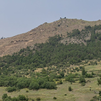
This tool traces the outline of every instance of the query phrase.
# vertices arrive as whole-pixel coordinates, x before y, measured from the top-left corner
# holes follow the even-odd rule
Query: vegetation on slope
[[[30,47],[28,47],[25,49],[21,49],[18,53],[14,53],[12,56],[8,55],[0,58],[0,86],[4,86],[9,88],[5,89],[9,92],[10,92],[14,91],[18,89],[27,88],[35,90],[37,90],[41,88],[52,89],[56,89],[56,81],[58,81],[57,84],[62,84],[62,79],[64,79],[67,81],[71,82],[71,84],[75,82],[76,81],[78,81],[84,86],[86,82],[85,78],[90,78],[94,77],[93,73],[87,73],[84,68],[78,68],[72,70],[75,71],[82,71],[82,73],[81,75],[77,74],[68,74],[69,72],[65,69],[71,65],[76,64],[76,65],[84,60],[101,59],[101,34],[100,29],[101,31],[101,25],[97,26],[93,26],[95,27],[87,26],[86,25],[85,30],[80,31],[76,29],[71,33],[69,33],[68,32],[67,37],[77,37],[77,38],[85,41],[86,43],[86,45],[82,44],[84,43],[78,44],[73,44],[75,43],[70,44],[66,43],[66,44],[61,43],[61,39],[62,40],[65,38],[61,35],[62,36],[58,35],[53,37],[50,37],[48,41],[45,43],[39,44],[35,44],[34,48]],[[89,40],[85,40],[85,35],[86,37],[89,33],[91,34],[91,38]],[[34,72],[39,68],[44,68],[40,71],[42,72]],[[101,82],[101,81],[99,78],[98,81],[99,85]],[[96,60],[93,64],[97,64]]]
[[[67,45],[60,42],[62,39],[63,41],[63,37],[58,35],[59,36],[50,37],[48,42],[40,44],[35,44],[34,48],[32,49],[29,47],[25,48],[27,49],[22,49],[17,53],[13,54],[12,56],[8,55],[9,56],[5,56],[2,58],[0,58],[0,62],[1,72],[7,70],[7,71],[13,70],[13,68],[18,70],[23,69],[30,69],[34,71],[35,68],[42,68],[48,66],[53,66],[51,65],[58,66],[65,66],[69,64],[75,64],[82,61],[83,60],[90,59],[88,60],[101,58],[101,33],[96,33],[97,30],[101,30],[101,25],[92,27],[89,26],[84,28],[86,29],[80,32],[80,30],[78,35],[77,36],[78,30],[72,31],[74,32],[69,34],[73,37],[75,35],[76,37],[85,35],[88,33],[86,32],[91,33],[91,39],[86,41],[87,45],[82,44],[84,43],[78,44],[69,44]],[[83,41],[84,36],[83,38],[81,37]],[[83,31],[83,35],[82,33]],[[8,67],[8,70],[7,69]]]

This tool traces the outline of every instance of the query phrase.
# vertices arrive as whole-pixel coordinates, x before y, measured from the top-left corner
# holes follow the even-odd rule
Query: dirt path
[[[27,46],[28,44],[28,43],[33,41],[34,40],[30,40],[24,44]]]

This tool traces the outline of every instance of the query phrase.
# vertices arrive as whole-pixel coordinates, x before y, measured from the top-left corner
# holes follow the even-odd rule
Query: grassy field
[[[64,81],[63,84],[57,85],[57,89],[55,90],[39,89],[41,90],[29,90],[29,92],[27,92],[25,91],[29,89],[22,89],[22,90],[10,93],[6,92],[5,89],[7,88],[1,87],[0,90],[0,100],[2,99],[2,95],[5,93],[9,94],[8,95],[8,96],[15,97],[19,95],[24,95],[29,97],[27,98],[31,98],[36,100],[36,98],[40,97],[41,99],[41,101],[55,101],[53,100],[58,101],[90,101],[90,98],[91,100],[93,96],[98,95],[99,90],[101,90],[101,86],[98,86],[97,83],[97,78],[99,77],[94,77],[96,78],[86,78],[86,82],[88,80],[91,82],[87,82],[85,86],[81,86],[81,85],[78,81],[72,84],[70,82]],[[94,66],[92,65],[86,66],[85,68],[89,73],[89,71],[93,71],[97,73],[97,71],[101,70],[101,64],[99,64]],[[71,86],[73,90],[72,91],[68,91],[68,87]],[[53,97],[55,97],[58,99],[53,99]],[[91,87],[91,91],[90,89]],[[30,101],[32,101],[31,99]]]

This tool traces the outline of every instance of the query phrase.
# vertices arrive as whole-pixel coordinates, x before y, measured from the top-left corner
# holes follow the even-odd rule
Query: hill
[[[75,101],[85,101],[89,100],[92,101],[96,101],[100,99],[101,97],[101,91],[100,87],[101,83],[101,68],[100,70],[101,62],[101,25],[97,25],[91,26],[89,25],[87,26],[82,27],[82,29],[77,29],[77,28],[66,32],[62,30],[62,31],[66,33],[58,34],[59,33],[55,34],[54,33],[47,37],[47,40],[40,40],[40,42],[36,41],[36,43],[32,40],[30,38],[33,38],[27,33],[23,34],[13,37],[13,38],[17,37],[21,38],[21,36],[25,39],[29,38],[29,39],[29,41],[12,41],[12,44],[16,46],[15,50],[16,49],[18,44],[23,45],[24,48],[21,46],[18,52],[12,53],[12,55],[8,55],[1,57],[0,58],[0,93],[3,92],[0,96],[0,100],[9,101],[22,101],[23,99],[26,101],[32,101],[36,99],[36,101],[52,101],[58,99],[56,100],[62,101],[60,100],[66,101],[64,100]],[[39,28],[45,25],[45,27],[47,23],[44,24],[38,27]],[[61,19],[59,20],[67,21],[67,19]],[[32,36],[34,35],[30,33],[34,31],[33,30],[29,32]],[[6,41],[6,39],[1,39],[1,41]],[[62,25],[57,26],[61,28]],[[24,47],[25,43],[27,45]],[[8,50],[10,49],[9,45]],[[9,37],[7,40],[10,39]],[[48,35],[47,32],[46,35]],[[41,36],[42,32],[40,35]]]
[[[30,31],[26,33],[20,34],[16,36],[4,39],[1,39],[0,42],[0,57],[4,56],[9,54],[10,55],[14,53],[15,52],[21,51],[19,50],[25,48],[28,46],[34,46],[35,43],[45,43],[48,39],[50,37],[57,35],[61,35],[61,34],[65,37],[67,34],[67,32],[72,32],[73,29],[79,29],[80,31],[86,27],[84,26],[88,26],[88,25],[92,26],[101,24],[101,21],[100,20],[96,21],[88,21],[73,19],[69,19],[63,18],[59,20],[51,23],[45,23]],[[71,38],[67,39],[66,40],[70,43],[79,43],[83,42],[84,44],[84,41],[75,39],[76,38],[69,39]],[[86,39],[88,38],[88,40],[90,36],[89,35]],[[62,42],[64,43],[65,38]]]

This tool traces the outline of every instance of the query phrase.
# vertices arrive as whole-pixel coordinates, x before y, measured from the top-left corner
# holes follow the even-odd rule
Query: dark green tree
[[[86,81],[84,77],[85,76],[81,76],[79,79],[79,82],[82,83],[86,83]]]
[[[70,85],[68,88],[69,91],[72,91],[73,90]]]
[[[3,101],[8,97],[7,94],[3,94],[2,99]]]
[[[32,81],[29,86],[29,89],[34,89],[38,90],[39,89],[39,85],[38,82]]]
[[[82,75],[86,75],[87,72],[86,72],[85,68],[82,68]]]

